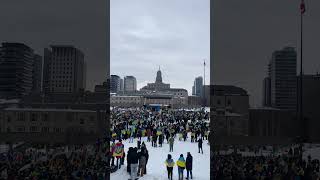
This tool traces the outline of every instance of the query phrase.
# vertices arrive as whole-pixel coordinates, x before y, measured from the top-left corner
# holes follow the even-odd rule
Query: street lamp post
[[[204,66],[204,79],[203,83],[204,81],[203,86],[203,108],[207,107],[206,106],[206,102],[205,91],[205,65],[206,67],[205,59],[203,64]]]

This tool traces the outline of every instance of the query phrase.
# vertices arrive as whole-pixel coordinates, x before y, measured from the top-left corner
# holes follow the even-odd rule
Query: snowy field
[[[304,150],[305,149],[303,156],[303,158],[307,160],[307,157],[310,155],[313,159],[317,159],[320,160],[320,144],[305,144]]]
[[[191,143],[189,137],[186,142],[182,141],[178,141],[178,138],[176,138],[174,144],[173,152],[170,152],[172,156],[174,161],[176,162],[182,153],[186,159],[187,152],[190,152],[193,157],[193,179],[198,180],[206,180],[210,179],[210,148],[205,139],[203,144],[203,148],[204,154],[198,154],[198,147],[197,143]],[[151,142],[147,142],[146,138],[142,139],[145,143],[149,152],[149,158],[147,166],[147,174],[139,178],[139,180],[167,180],[167,172],[166,167],[164,163],[169,153],[169,146],[166,142],[166,139],[162,147],[155,147],[157,148],[151,146]],[[126,170],[126,159],[123,167],[119,170],[114,173],[111,173],[111,180],[126,180],[130,178]],[[125,148],[125,152],[127,153],[129,147],[136,147],[137,143],[136,139],[133,143],[128,143],[128,139],[127,141],[123,141]],[[173,172],[173,179],[178,179],[178,171],[176,165]],[[185,169],[184,174],[186,178],[186,171]]]

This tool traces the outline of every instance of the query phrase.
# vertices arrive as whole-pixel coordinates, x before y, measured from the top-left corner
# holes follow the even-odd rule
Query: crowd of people
[[[147,167],[149,156],[145,143],[151,143],[153,148],[161,148],[166,141],[170,147],[170,151],[173,151],[175,138],[179,135],[179,140],[183,141],[187,141],[187,132],[192,134],[191,141],[199,143],[199,153],[201,152],[203,139],[208,139],[208,123],[202,120],[209,118],[208,113],[202,111],[192,112],[194,111],[177,110],[157,112],[145,109],[119,109],[115,108],[111,110],[111,123],[112,127],[110,133],[96,142],[90,145],[74,145],[68,146],[58,145],[50,147],[37,147],[37,145],[31,145],[24,149],[11,149],[7,152],[0,154],[0,179],[7,179],[11,180],[18,179],[86,179],[99,180],[105,179],[107,175],[121,168],[126,158],[127,166],[127,170],[133,180],[144,175],[147,173]],[[130,148],[126,153],[124,150],[123,140],[128,140],[132,143],[134,139],[138,139],[137,146]],[[145,136],[148,140],[145,142],[140,141]]]
[[[312,159],[310,155],[305,161],[301,155],[302,151],[298,153],[293,153],[291,147],[288,152],[281,154],[276,155],[272,154],[266,155],[254,155],[249,156],[239,153],[221,154],[217,154],[213,156],[213,160],[211,162],[213,166],[212,172],[214,179],[219,180],[235,180],[239,179],[240,180],[244,179],[253,180],[320,180],[320,176],[319,167],[320,164],[318,159]]]
[[[199,154],[203,153],[203,143],[208,139],[209,133],[209,113],[204,111],[168,110],[163,110],[159,112],[146,109],[125,109],[115,108],[111,110],[111,126],[110,133],[93,144],[89,145],[58,146],[52,147],[37,147],[22,149],[10,149],[8,152],[0,154],[0,179],[7,179],[11,180],[20,179],[30,179],[34,180],[41,179],[47,180],[54,179],[68,179],[101,180],[105,179],[107,175],[120,169],[125,168],[131,180],[135,180],[148,174],[148,165],[150,157],[156,154],[149,154],[149,148],[153,148],[157,149],[167,145],[169,150],[167,157],[163,157],[163,162],[167,172],[166,176],[171,180],[176,176],[180,180],[185,179],[192,179],[193,157],[189,151],[187,154],[181,154],[177,157],[173,157],[171,153],[173,153],[175,141],[179,141],[183,142],[188,141],[197,146]],[[290,149],[287,153],[279,154],[245,156],[239,153],[219,154],[215,154],[211,160],[212,166],[211,172],[215,179],[220,180],[237,179],[268,180],[266,179],[293,180],[320,180],[320,161],[309,156],[305,161],[301,157],[302,150],[298,151]],[[126,152],[123,141],[129,142],[130,146]],[[151,145],[147,149],[147,142]],[[175,175],[174,170],[175,166],[177,170]]]
[[[192,179],[193,157],[189,151],[186,155],[182,154],[178,157],[172,157],[171,152],[173,152],[175,140],[184,141],[189,141],[198,145],[198,153],[203,153],[202,145],[204,141],[208,139],[209,133],[208,125],[209,113],[202,111],[166,110],[161,112],[157,112],[144,109],[120,109],[114,108],[111,112],[111,120],[112,124],[110,133],[111,134],[91,145],[58,146],[47,148],[40,147],[34,148],[27,148],[23,150],[10,150],[6,153],[0,154],[0,179],[7,179],[11,180],[18,179],[71,179],[100,180],[105,179],[108,172],[112,173],[123,167],[126,161],[126,170],[129,175],[131,180],[135,180],[142,177],[148,173],[149,153],[146,143],[150,143],[152,148],[160,148],[164,145],[169,146],[169,151],[167,157],[163,157],[168,179],[172,180],[174,174],[174,167],[177,167],[177,176],[179,180],[185,179]],[[288,180],[320,180],[320,163],[318,159],[312,159],[310,156],[305,160],[301,157],[302,149],[297,148],[293,149],[290,148],[286,153],[278,154],[260,155],[256,153],[250,156],[239,153],[215,154],[212,160],[212,174],[216,180],[240,179],[265,180],[271,179]],[[125,153],[123,140],[130,143],[137,142],[131,145]]]
[[[76,146],[70,149],[64,146],[55,147],[55,151],[45,151],[42,149],[29,148],[23,151],[17,152],[9,152],[5,155],[2,155],[0,173],[0,179],[6,179],[10,180],[21,179],[30,179],[35,180],[42,179],[46,180],[67,179],[82,179],[103,180],[107,171],[108,159],[105,153],[108,149],[105,142],[105,147],[100,145]]]
[[[110,135],[112,137],[111,150],[111,167],[115,167],[115,169],[120,169],[124,162],[125,157],[127,157],[127,171],[130,175],[131,180],[136,180],[139,176],[142,177],[147,173],[147,167],[149,156],[148,150],[145,143],[150,143],[152,148],[161,148],[165,142],[169,145],[169,153],[173,151],[175,139],[186,142],[189,137],[191,142],[198,144],[199,153],[203,153],[202,145],[204,139],[208,141],[209,131],[208,123],[209,116],[208,112],[202,111],[170,110],[162,110],[161,112],[153,111],[146,109],[113,109],[111,115],[112,125]],[[187,179],[192,178],[192,157],[190,151],[185,160],[182,153],[176,163],[175,163],[170,153],[165,161],[168,174],[168,179],[172,179],[173,168],[176,164],[177,167],[179,180],[184,178],[184,169],[187,169]],[[137,139],[137,144],[130,147],[127,153],[124,152],[123,140],[127,140],[132,144],[134,139]],[[142,138],[146,138],[146,142],[142,142]]]
[[[113,140],[125,140],[129,139],[129,142],[133,142],[133,139],[138,138],[140,142],[142,137],[147,137],[147,142],[151,142],[153,147],[162,147],[165,140],[170,144],[170,151],[174,151],[173,150],[174,139],[178,136],[180,141],[186,141],[189,133],[191,142],[198,142],[199,153],[203,153],[202,144],[204,139],[208,141],[209,133],[209,113],[205,111],[197,111],[175,110],[163,110],[162,112],[152,111],[145,109],[114,109],[111,111],[111,115],[112,127],[110,133]]]

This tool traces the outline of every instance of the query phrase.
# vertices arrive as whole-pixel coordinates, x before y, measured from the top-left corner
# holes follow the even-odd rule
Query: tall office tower
[[[121,77],[120,82],[120,91],[124,91],[124,81]]]
[[[43,57],[39,55],[35,55],[34,68],[33,73],[34,77],[33,84],[33,89],[32,91],[37,93],[42,92],[42,85],[43,71],[42,66],[43,68],[42,58]]]
[[[78,49],[72,46],[57,45],[53,45],[48,48],[44,48],[44,80],[43,84],[45,93],[72,93],[77,92],[86,88],[85,83],[86,85],[86,64],[84,60],[84,54]]]
[[[131,91],[136,91],[137,89],[137,85],[136,78],[133,76],[128,76],[124,77],[124,91],[128,92]]]
[[[193,84],[192,89],[192,95],[195,95],[195,86]]]
[[[38,91],[41,86],[41,82],[39,85],[39,79],[41,79],[41,73],[42,67],[41,60],[41,56],[34,53],[34,50],[22,43],[14,43],[4,42],[0,48],[0,98],[20,98],[31,93],[33,91]]]
[[[263,94],[263,103],[262,101],[263,106],[270,107],[271,105],[271,82],[270,77],[266,77],[265,79],[264,77],[263,84],[263,90],[262,88],[263,92],[262,92]]]
[[[271,92],[271,106],[280,109],[295,110],[296,108],[297,96],[296,98],[297,90],[297,83],[296,79],[297,67],[297,53],[293,47],[286,47],[280,50],[273,52],[269,67],[270,80]]]
[[[194,81],[193,91],[195,92],[192,94],[198,96],[203,97],[203,79],[200,75],[199,77],[196,77]]]
[[[120,77],[117,75],[111,75],[110,84],[110,92],[113,93],[117,93],[120,89]]]

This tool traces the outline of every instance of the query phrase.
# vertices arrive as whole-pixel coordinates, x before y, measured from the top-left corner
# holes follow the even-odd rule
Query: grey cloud
[[[186,88],[191,93],[194,78],[199,75],[203,75],[203,58],[207,59],[207,71],[206,75],[209,83],[209,47],[209,35],[209,0],[194,1],[190,0],[181,1],[179,0],[170,1],[166,0],[162,1],[153,0],[149,1],[143,0],[136,1],[120,0],[121,1],[112,0],[111,5],[111,73],[121,75],[119,76],[132,75],[137,76],[138,84],[140,85],[146,82],[154,81],[159,64],[163,73],[163,81],[170,83],[174,87]]]

